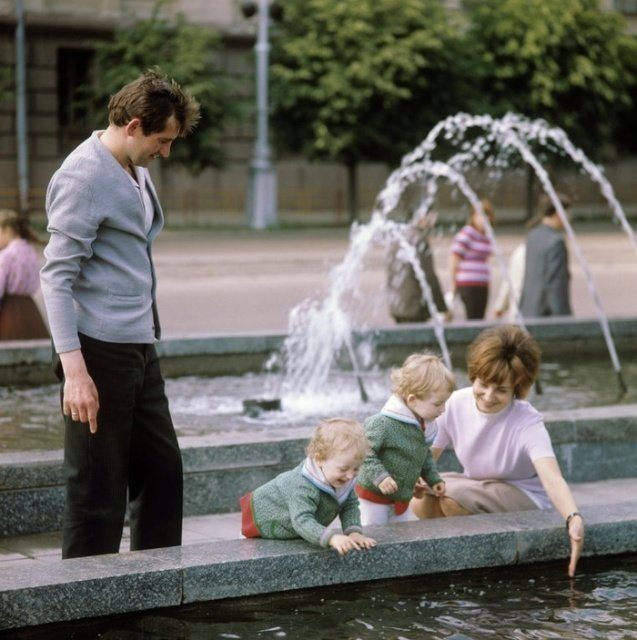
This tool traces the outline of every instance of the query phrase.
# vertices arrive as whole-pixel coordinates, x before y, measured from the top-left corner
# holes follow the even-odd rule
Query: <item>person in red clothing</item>
[[[467,319],[484,319],[488,298],[490,274],[488,260],[492,252],[492,244],[486,232],[483,218],[478,210],[473,208],[467,222],[454,237],[451,249],[450,271],[451,279],[451,300],[457,293],[462,301]],[[481,201],[483,211],[492,226],[496,222],[493,207],[489,200],[485,199]]]

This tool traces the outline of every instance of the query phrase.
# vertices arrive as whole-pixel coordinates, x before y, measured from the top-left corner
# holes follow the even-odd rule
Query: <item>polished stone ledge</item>
[[[179,547],[46,563],[30,562],[17,572],[0,568],[0,629],[19,628],[61,621],[117,614],[212,600],[339,584],[461,570],[558,560],[568,561],[568,544],[562,519],[554,512],[533,512],[483,515],[367,528],[367,533],[378,540],[376,549],[352,553],[342,558],[333,551],[312,547],[303,541],[233,540]],[[637,552],[637,505],[636,501],[584,506],[582,510],[587,523],[585,555],[592,556]]]
[[[164,339],[156,345],[165,376],[194,375],[239,375],[249,372],[260,371],[271,354],[280,350],[285,339],[285,333],[247,333],[176,336]],[[566,318],[528,319],[526,326],[539,342],[545,357],[607,353],[600,324],[594,319]],[[51,367],[51,343],[47,340],[0,342],[0,384],[44,384],[56,382]],[[435,351],[440,349],[432,324],[415,323],[354,333],[354,344],[369,343],[376,354],[376,361],[382,364],[396,364],[412,351],[430,348]],[[445,325],[444,335],[446,343],[454,359],[463,360],[464,349],[479,332],[494,323],[489,321],[466,321]],[[637,322],[635,318],[609,318],[609,326],[618,352],[623,356],[636,351]]]
[[[241,442],[241,435],[188,437],[180,439],[184,464],[184,516],[236,511],[239,497],[295,465],[303,458],[311,425],[296,429],[294,438],[285,432],[258,437],[244,433],[246,440]],[[637,477],[637,405],[614,405],[609,407],[547,412],[545,418],[559,463],[568,482],[581,482],[630,477]],[[0,453],[0,537],[59,530],[64,504],[62,452],[28,452]],[[453,453],[445,452],[438,465],[441,470],[461,470]]]

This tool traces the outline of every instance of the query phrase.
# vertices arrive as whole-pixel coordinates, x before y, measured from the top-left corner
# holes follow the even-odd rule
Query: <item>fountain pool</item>
[[[356,640],[486,640],[536,640],[542,638],[562,638],[624,640],[637,638],[637,555],[582,559],[580,571],[575,580],[566,579],[563,563],[510,567],[505,569],[456,572],[400,580],[333,586],[326,588],[200,604],[93,621],[65,623],[11,633],[14,640],[65,640],[73,638],[111,640],[123,638],[143,638],[147,640],[168,640],[203,638],[207,640],[278,639],[333,640],[337,638]]]
[[[179,436],[225,435],[230,441],[242,433],[267,435],[274,431],[296,435],[301,427],[311,426],[320,418],[341,415],[354,416],[361,420],[379,410],[389,394],[389,374],[387,370],[376,368],[363,374],[369,398],[367,404],[361,401],[356,379],[350,370],[333,372],[322,393],[282,395],[282,411],[265,412],[255,418],[242,414],[242,398],[278,395],[283,383],[283,373],[269,373],[214,377],[186,376],[166,379],[166,386],[173,417]],[[624,363],[624,371],[629,390],[619,401],[616,381],[609,374],[606,362],[600,363],[598,359],[583,357],[578,359],[543,362],[541,370],[543,392],[540,396],[533,389],[528,399],[541,411],[576,409],[587,407],[637,403],[637,362],[633,360]],[[0,450],[58,449],[62,447],[63,424],[60,416],[57,385],[45,385],[36,387],[0,387],[0,405],[3,409],[0,419]],[[458,386],[468,385],[465,372],[461,369],[455,369]]]
[[[584,275],[621,392],[626,392],[626,385],[609,322],[591,272],[550,176],[539,160],[544,150],[568,158],[599,186],[615,220],[620,224],[637,252],[635,234],[604,173],[573,145],[564,131],[541,120],[531,120],[510,112],[502,118],[458,113],[439,122],[416,148],[402,158],[400,166],[392,172],[377,197],[369,223],[352,227],[349,248],[344,260],[331,271],[329,292],[322,300],[308,298],[290,312],[289,331],[283,349],[288,388],[304,392],[321,390],[328,379],[338,353],[347,349],[354,371],[358,368],[358,356],[351,343],[355,308],[365,302],[365,296],[360,294],[359,281],[366,257],[374,245],[400,245],[399,259],[410,264],[420,285],[440,352],[447,366],[451,367],[446,332],[433,300],[432,293],[416,257],[416,251],[409,245],[407,229],[422,212],[433,212],[440,182],[447,182],[481,217],[504,281],[514,290],[507,267],[490,222],[483,210],[477,191],[487,188],[486,184],[471,184],[473,169],[487,169],[487,182],[496,182],[513,158],[518,158],[531,169],[552,202]],[[418,202],[404,205],[406,191],[415,189],[420,193]],[[523,318],[514,300],[517,324],[525,328],[528,318]],[[406,215],[406,209],[416,213],[407,223],[399,221]],[[450,158],[437,159],[452,150]],[[361,397],[366,395],[360,383]]]

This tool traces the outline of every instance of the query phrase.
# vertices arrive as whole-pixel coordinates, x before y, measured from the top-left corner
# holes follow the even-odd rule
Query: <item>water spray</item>
[[[348,336],[345,341],[346,346],[354,373],[355,377],[357,381],[362,403],[368,403],[369,398],[364,386],[362,377],[353,346],[352,347],[351,336]]]

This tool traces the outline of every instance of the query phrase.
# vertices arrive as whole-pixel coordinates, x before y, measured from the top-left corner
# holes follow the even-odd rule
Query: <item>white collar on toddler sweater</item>
[[[426,443],[431,446],[437,432],[437,426],[435,422],[423,423],[409,408],[399,396],[392,394],[383,407],[380,413],[385,416],[399,421],[405,423],[415,426],[424,432]]]
[[[307,456],[303,464],[302,475],[319,489],[335,498],[339,505],[345,502],[355,485],[357,477],[355,477],[347,484],[336,489],[328,483],[323,472],[311,457]]]
[[[398,421],[408,423],[422,429],[422,425],[420,421],[399,396],[392,394],[383,407],[380,413],[385,416],[398,420]]]

